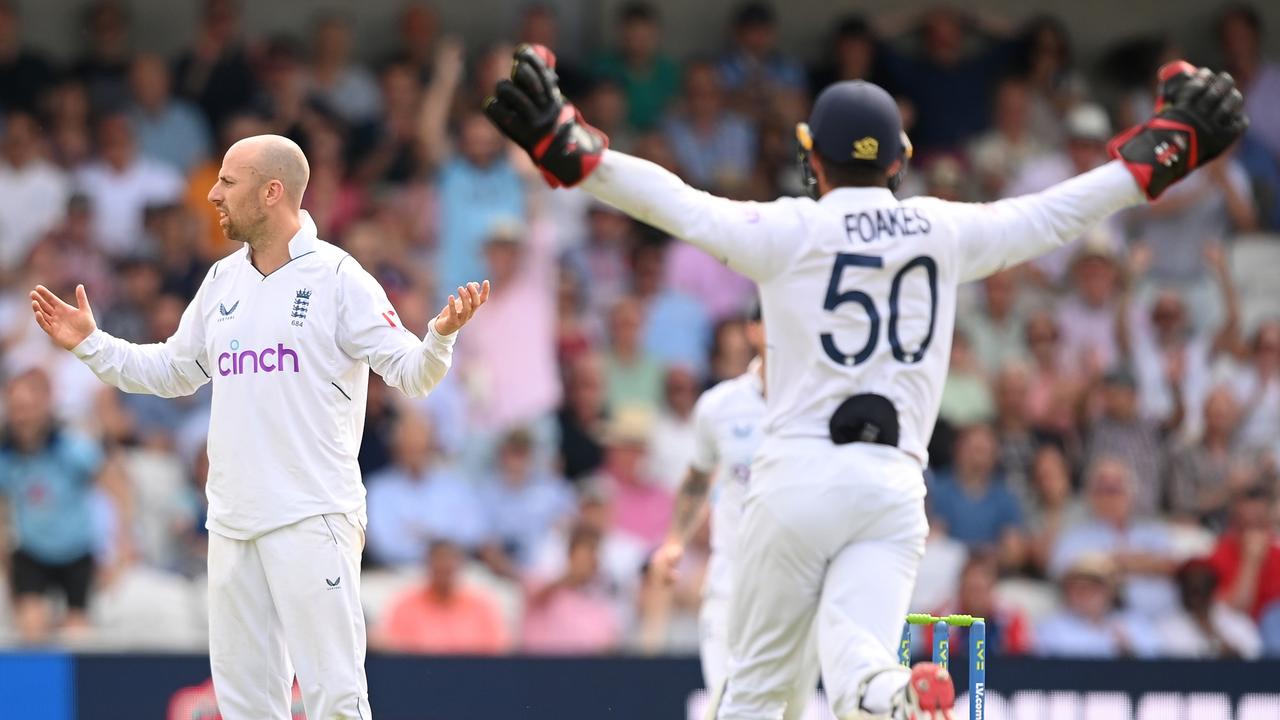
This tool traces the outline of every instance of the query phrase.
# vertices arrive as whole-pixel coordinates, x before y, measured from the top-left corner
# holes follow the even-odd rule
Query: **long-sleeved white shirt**
[[[313,515],[352,512],[365,522],[365,495],[357,463],[365,416],[368,374],[371,367],[390,385],[413,397],[426,394],[441,380],[451,365],[455,335],[440,336],[432,323],[424,340],[404,329],[381,286],[346,252],[317,238],[315,224],[304,211],[301,230],[289,241],[290,261],[266,277],[252,265],[247,246],[214,264],[185,313],[175,334],[162,344],[134,345],[97,330],[73,350],[102,380],[128,392],[170,397],[190,394],[207,382],[214,382],[209,436],[208,529],[234,539],[249,539]]]
[[[765,203],[735,202],[695,190],[655,164],[608,150],[598,168],[582,185],[587,192],[641,220],[703,249],[758,283],[768,342],[766,433],[778,437],[829,437],[829,418],[841,402],[853,395],[870,392],[887,398],[896,406],[900,425],[899,447],[923,463],[938,412],[949,361],[958,283],[979,279],[1057,248],[1111,213],[1145,200],[1128,171],[1117,161],[1035,194],[986,204],[953,203],[925,197],[898,200],[887,188],[836,188],[819,199],[787,198]]]

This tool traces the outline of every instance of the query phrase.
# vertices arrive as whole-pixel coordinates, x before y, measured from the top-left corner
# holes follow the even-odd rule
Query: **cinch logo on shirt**
[[[296,352],[280,343],[275,348],[269,347],[258,351],[250,350],[241,351],[238,340],[231,340],[230,351],[220,354],[217,361],[217,368],[221,376],[279,372],[288,371],[287,361],[291,360],[292,372],[299,373],[299,360]]]

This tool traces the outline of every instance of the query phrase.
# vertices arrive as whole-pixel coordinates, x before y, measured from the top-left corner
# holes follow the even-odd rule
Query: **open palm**
[[[77,306],[68,305],[47,288],[38,284],[30,294],[32,309],[38,324],[53,340],[59,346],[68,350],[75,348],[97,328],[83,285],[77,285],[76,290]]]

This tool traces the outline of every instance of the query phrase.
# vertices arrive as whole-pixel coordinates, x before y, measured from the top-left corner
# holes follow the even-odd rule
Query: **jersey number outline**
[[[888,337],[893,358],[909,365],[920,362],[932,341],[936,322],[937,298],[937,265],[933,258],[922,254],[907,262],[893,277],[889,298]],[[832,313],[843,304],[852,303],[860,305],[867,314],[870,327],[866,343],[854,354],[845,353],[838,348],[831,333],[821,333],[820,340],[826,355],[837,365],[849,367],[859,365],[870,358],[878,344],[881,316],[872,298],[861,290],[838,291],[847,266],[874,268],[884,268],[883,257],[851,253],[838,253],[834,262],[824,302],[824,309]],[[930,313],[928,330],[919,348],[909,352],[903,347],[898,333],[899,303],[902,282],[907,273],[920,267],[926,271],[930,294]]]

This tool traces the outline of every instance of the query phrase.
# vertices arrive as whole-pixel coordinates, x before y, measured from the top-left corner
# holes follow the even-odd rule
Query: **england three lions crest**
[[[291,324],[295,326],[301,327],[307,316],[309,308],[309,304],[312,293],[310,289],[304,288],[298,290],[292,305],[291,312]]]

